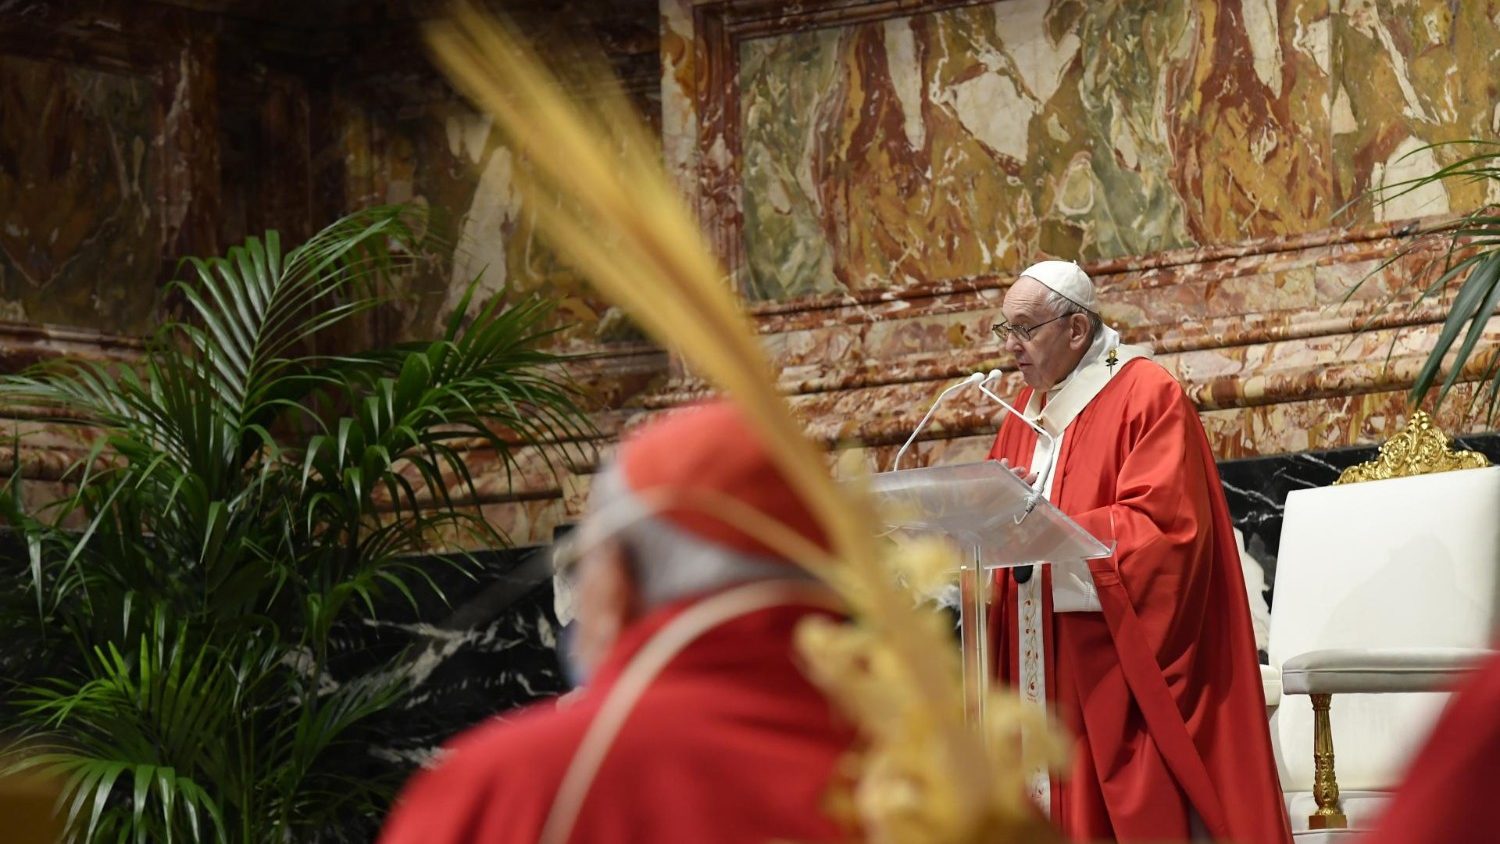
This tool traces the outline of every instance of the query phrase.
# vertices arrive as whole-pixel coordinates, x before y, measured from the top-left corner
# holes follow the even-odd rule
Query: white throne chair
[[[1335,486],[1294,491],[1287,498],[1274,584],[1268,652],[1270,665],[1263,670],[1273,744],[1294,833],[1301,840],[1330,839],[1368,826],[1441,713],[1450,689],[1489,648],[1500,608],[1500,468],[1487,468],[1482,454],[1452,452],[1425,414],[1417,413],[1408,427],[1383,447],[1379,460],[1348,470]]]

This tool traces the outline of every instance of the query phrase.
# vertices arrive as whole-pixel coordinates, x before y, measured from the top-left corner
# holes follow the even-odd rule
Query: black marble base
[[[536,700],[559,695],[568,688],[556,655],[558,626],[553,609],[553,591],[545,548],[523,548],[481,553],[469,575],[436,559],[424,562],[446,598],[422,597],[416,610],[407,604],[385,608],[378,619],[341,632],[335,674],[349,677],[401,655],[411,675],[415,691],[386,717],[385,739],[370,751],[380,760],[402,767],[413,767],[430,759],[445,740],[469,726]]]

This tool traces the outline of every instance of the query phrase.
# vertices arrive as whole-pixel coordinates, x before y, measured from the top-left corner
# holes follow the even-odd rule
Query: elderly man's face
[[[577,564],[574,576],[575,623],[577,628],[572,644],[572,658],[585,674],[592,674],[623,631],[639,616],[640,600],[639,590],[625,550],[617,541],[607,540],[589,550]]]
[[[1048,288],[1031,277],[1021,276],[1007,293],[1002,306],[1002,317],[1011,325],[1031,329],[1029,339],[1021,339],[1012,331],[1004,342],[1005,348],[1015,356],[1018,367],[1028,385],[1039,391],[1049,390],[1068,376],[1077,366],[1091,343],[1091,320],[1080,313],[1061,319],[1048,302]]]

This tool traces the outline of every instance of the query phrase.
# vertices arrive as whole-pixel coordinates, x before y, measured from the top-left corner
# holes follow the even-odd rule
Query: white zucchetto
[[[1094,287],[1088,275],[1075,262],[1056,260],[1048,260],[1034,264],[1021,272],[1020,275],[1034,279],[1053,291],[1093,313],[1098,314]]]

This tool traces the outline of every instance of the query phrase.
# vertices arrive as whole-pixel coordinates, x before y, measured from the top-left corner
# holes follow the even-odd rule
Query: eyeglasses
[[[1018,325],[1012,324],[1003,319],[999,322],[991,326],[992,331],[999,340],[1005,341],[1008,335],[1013,335],[1022,341],[1029,341],[1039,328],[1072,315],[1073,314],[1062,314],[1046,321],[1029,326]]]

